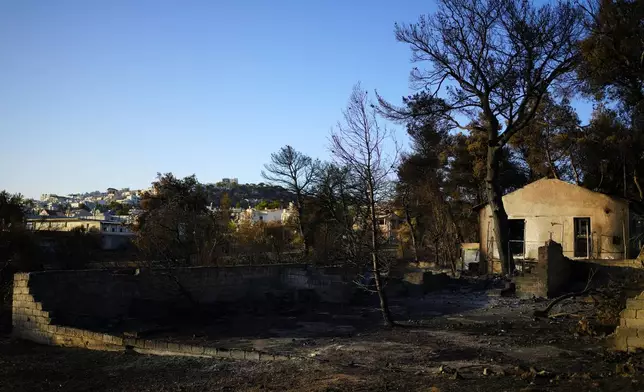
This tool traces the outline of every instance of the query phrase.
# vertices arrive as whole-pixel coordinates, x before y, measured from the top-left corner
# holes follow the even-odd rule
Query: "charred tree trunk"
[[[571,153],[570,155],[570,162],[573,173],[575,179],[576,185],[581,185],[581,184],[578,171],[577,170],[576,166],[573,158]]]
[[[414,262],[417,263],[419,262],[417,247],[416,230],[409,210],[406,206],[405,211],[405,216],[406,222],[410,229],[411,239],[412,243],[412,247]]]
[[[296,208],[298,213],[298,229],[299,233],[302,238],[304,253],[305,256],[308,256],[309,252],[309,245],[306,237],[304,231],[302,222],[303,218],[304,209],[303,205],[302,196],[297,194],[297,204]]]
[[[494,223],[495,239],[499,255],[502,265],[503,274],[510,274],[514,269],[514,264],[509,249],[509,225],[508,216],[503,205],[502,194],[499,175],[502,149],[498,144],[496,140],[491,140],[488,145],[486,186],[488,201],[492,210],[493,219]]]
[[[368,195],[371,225],[371,253],[373,274],[377,293],[379,297],[380,306],[383,318],[384,325],[387,327],[393,327],[394,323],[390,311],[388,303],[388,299],[384,290],[383,284],[380,273],[380,269],[378,257],[379,244],[378,243],[378,223],[375,210],[376,206],[374,189],[371,180],[371,173],[369,173],[368,177],[369,179],[368,190]]]
[[[644,193],[640,184],[639,181],[637,170],[634,170],[633,175],[633,180],[636,187],[639,195],[640,201],[644,201]]]
[[[556,166],[553,161],[549,148],[548,144],[546,144],[546,158],[548,162],[548,165],[552,174],[555,179],[560,179],[557,170]]]

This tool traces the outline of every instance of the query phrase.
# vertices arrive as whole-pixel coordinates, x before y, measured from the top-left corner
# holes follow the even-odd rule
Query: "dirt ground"
[[[372,306],[335,307],[319,306],[312,309],[292,309],[277,316],[257,312],[252,316],[221,317],[205,326],[177,329],[171,332],[160,332],[152,337],[212,345],[245,348],[294,355],[300,359],[272,362],[258,362],[177,357],[146,356],[133,353],[112,353],[43,346],[0,337],[0,391],[308,391],[582,391],[591,390],[614,391],[644,391],[644,354],[615,353],[606,347],[605,330],[589,335],[578,315],[591,313],[595,305],[589,298],[564,301],[551,312],[562,316],[536,320],[532,315],[534,308],[544,308],[546,302],[494,296],[497,292],[462,289],[431,294],[421,298],[397,299],[391,304],[396,317],[407,324],[405,328],[381,329],[379,312]]]

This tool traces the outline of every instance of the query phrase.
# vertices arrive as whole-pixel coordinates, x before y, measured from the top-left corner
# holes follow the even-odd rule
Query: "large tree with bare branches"
[[[401,119],[416,115],[431,115],[444,117],[455,127],[465,129],[466,125],[461,121],[474,121],[469,124],[486,133],[488,142],[487,160],[486,193],[493,212],[498,250],[505,273],[512,269],[512,259],[508,249],[508,217],[503,205],[499,176],[499,169],[504,147],[513,136],[529,126],[546,94],[565,91],[570,82],[579,59],[578,43],[585,33],[579,8],[567,1],[537,6],[529,0],[440,0],[435,14],[420,17],[417,23],[395,25],[396,40],[409,44],[412,51],[412,61],[427,64],[426,69],[414,68],[411,74],[413,86],[427,91],[434,100],[430,113],[413,113],[394,106],[380,98],[381,110],[392,119]],[[482,121],[476,121],[480,113]]]
[[[354,88],[349,100],[347,107],[343,112],[343,120],[338,124],[331,137],[331,151],[338,163],[347,168],[355,178],[360,192],[358,208],[359,223],[369,230],[369,241],[366,247],[369,251],[371,268],[375,289],[378,294],[382,313],[385,325],[391,327],[394,323],[390,313],[386,294],[384,290],[382,273],[388,268],[387,259],[381,250],[381,236],[378,223],[378,206],[392,196],[391,177],[395,170],[398,158],[398,152],[392,133],[385,127],[381,127],[378,123],[375,110],[369,101],[367,93],[358,83]]]
[[[262,176],[267,180],[275,184],[281,185],[294,194],[296,199],[295,204],[298,215],[297,220],[299,232],[302,238],[305,256],[308,254],[308,247],[307,234],[303,227],[305,208],[305,198],[309,193],[314,181],[316,170],[319,165],[317,161],[312,160],[309,156],[297,151],[289,145],[284,146],[278,152],[271,154],[271,163],[264,165],[266,171],[262,171]]]

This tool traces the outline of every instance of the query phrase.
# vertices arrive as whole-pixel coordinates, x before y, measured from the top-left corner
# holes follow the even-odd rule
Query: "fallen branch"
[[[581,318],[585,317],[585,316],[581,314],[571,313],[567,313],[563,312],[561,313],[557,313],[549,316],[549,318],[554,318],[566,316],[574,318]]]
[[[565,294],[553,300],[545,309],[541,310],[535,310],[533,314],[534,317],[547,317],[549,313],[556,304],[566,299],[585,295],[593,290],[591,287],[592,280],[597,270],[592,269],[589,274],[589,277],[586,284],[584,290],[577,292]]]

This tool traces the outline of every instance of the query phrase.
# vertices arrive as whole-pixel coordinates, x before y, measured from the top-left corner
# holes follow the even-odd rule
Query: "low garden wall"
[[[12,323],[14,336],[47,344],[119,350],[126,346],[137,346],[124,342],[119,326],[127,319],[156,320],[170,317],[178,310],[198,306],[233,303],[260,303],[286,297],[295,301],[302,295],[322,302],[341,303],[350,301],[356,291],[352,273],[340,267],[325,267],[317,268],[306,265],[270,265],[264,266],[221,267],[196,267],[173,270],[111,270],[50,271],[15,274],[12,302]]]

